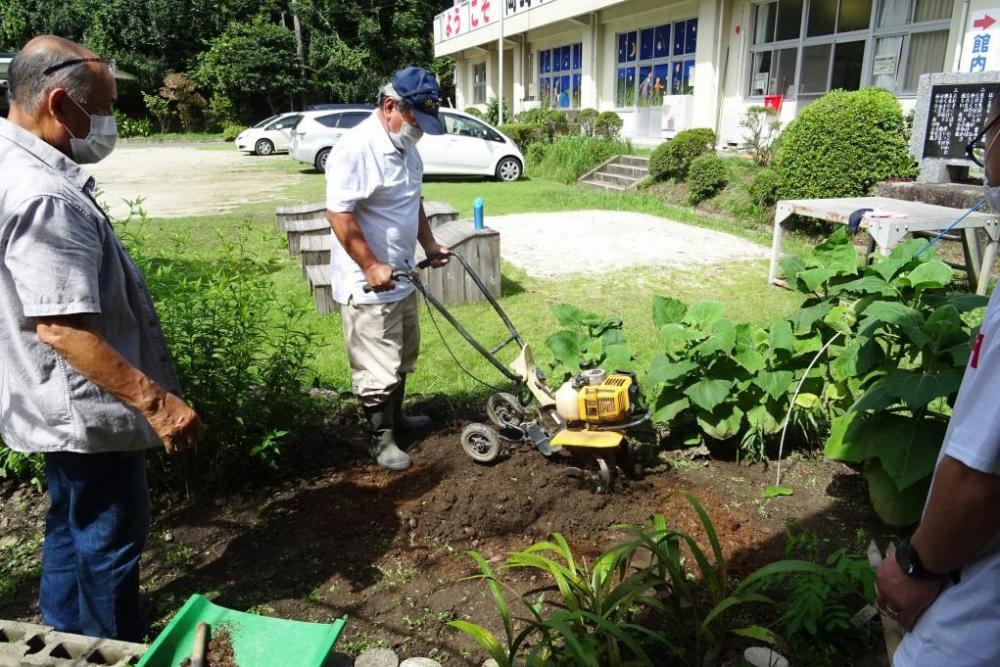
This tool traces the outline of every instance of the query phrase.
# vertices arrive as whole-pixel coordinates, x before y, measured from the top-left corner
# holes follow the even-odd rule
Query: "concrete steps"
[[[580,183],[596,189],[612,192],[622,192],[634,190],[637,185],[649,175],[649,158],[642,156],[625,155],[612,158],[579,179]]]

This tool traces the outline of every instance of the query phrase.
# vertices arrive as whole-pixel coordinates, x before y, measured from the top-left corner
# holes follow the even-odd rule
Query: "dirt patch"
[[[96,178],[102,201],[106,203],[111,217],[123,218],[130,212],[126,202],[142,197],[142,206],[151,218],[222,214],[248,203],[269,201],[288,187],[309,178],[304,175],[277,171],[272,162],[291,160],[287,155],[253,156],[237,152],[230,143],[226,150],[206,150],[204,146],[179,145],[161,146],[122,146],[101,163],[86,166],[86,171]]]
[[[235,660],[234,651],[228,629],[220,626],[217,630],[213,630],[212,635],[209,641],[205,657],[205,667],[240,667]],[[185,658],[181,663],[180,667],[191,667],[191,658]]]
[[[799,456],[787,462],[783,483],[795,488],[795,495],[764,502],[760,492],[773,481],[773,469],[721,461],[681,460],[630,482],[613,495],[595,495],[568,476],[564,464],[547,460],[533,449],[518,449],[491,466],[476,464],[460,450],[460,423],[409,444],[415,467],[401,475],[384,472],[358,454],[349,444],[360,435],[353,426],[315,434],[320,459],[299,461],[302,477],[271,488],[251,488],[231,497],[195,503],[159,514],[144,562],[143,586],[152,602],[155,629],[159,629],[192,593],[204,593],[223,606],[265,615],[327,623],[345,615],[349,620],[337,650],[354,655],[370,647],[389,646],[402,654],[431,656],[446,665],[479,665],[483,658],[477,646],[445,624],[459,617],[502,631],[490,595],[483,583],[465,579],[477,571],[465,552],[474,549],[496,564],[511,550],[521,549],[558,530],[580,555],[589,559],[621,537],[616,524],[643,523],[652,513],[663,513],[669,526],[691,533],[707,548],[704,530],[682,492],[694,494],[712,518],[733,574],[739,576],[784,555],[787,521],[792,520],[817,533],[828,550],[853,543],[858,532],[881,537],[883,528],[868,510],[864,480],[858,473],[842,464]],[[31,621],[36,615],[37,582],[20,590],[14,603],[0,606],[0,617]],[[539,582],[512,578],[513,585],[529,589]]]

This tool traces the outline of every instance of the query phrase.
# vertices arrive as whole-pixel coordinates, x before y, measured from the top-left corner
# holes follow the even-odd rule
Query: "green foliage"
[[[545,159],[548,149],[552,145],[544,142],[535,142],[530,145],[525,156],[528,164],[538,166],[542,164]]]
[[[778,195],[780,186],[780,176],[776,170],[771,168],[759,170],[754,176],[749,188],[749,194],[752,202],[755,207],[760,210],[766,209],[774,205],[779,199]]]
[[[502,133],[511,138],[525,156],[533,144],[541,140],[545,129],[540,124],[522,123],[510,123],[502,125],[498,128]]]
[[[499,122],[499,101],[496,97],[488,99],[487,106],[484,116],[486,122],[496,127]],[[504,119],[506,121],[513,117],[512,108],[508,100],[504,99],[503,103]]]
[[[609,139],[618,138],[623,126],[623,120],[617,113],[610,111],[606,111],[600,113],[594,122],[594,135]]]
[[[241,122],[235,106],[230,98],[220,93],[215,93],[211,97],[205,110],[205,115],[207,119],[207,129],[223,133],[228,126],[237,125],[244,125]]]
[[[746,114],[739,124],[746,132],[744,136],[744,142],[757,165],[766,167],[770,164],[773,145],[781,129],[781,122],[776,111],[770,108],[762,106],[752,106],[747,109]]]
[[[585,108],[580,111],[577,116],[577,122],[580,134],[584,136],[593,136],[595,133],[596,122],[599,115],[598,110],[591,108]]]
[[[23,587],[30,586],[32,582],[37,581],[41,567],[41,563],[39,558],[42,535],[36,537],[22,538],[15,537],[5,538],[0,544],[0,606],[7,608],[13,603],[18,591]]]
[[[222,136],[224,141],[234,141],[237,137],[245,128],[241,123],[230,122],[225,124],[222,129]]]
[[[147,137],[151,135],[153,131],[151,122],[146,118],[135,119],[124,115],[121,111],[114,109],[114,115],[119,136],[123,138],[140,137]]]
[[[916,168],[908,151],[907,138],[900,105],[892,93],[881,89],[869,88],[851,92],[833,90],[805,108],[783,133],[777,150],[775,163],[781,177],[780,197],[790,199],[865,196],[876,182],[890,178],[916,176]]]
[[[200,54],[194,76],[203,85],[236,104],[250,106],[255,99],[262,98],[274,113],[291,97],[301,93],[303,83],[300,77],[296,60],[295,36],[290,29],[261,20],[248,23],[232,23],[224,33],[211,41],[208,50]]]
[[[599,367],[609,371],[629,368],[634,358],[625,341],[621,317],[606,317],[564,304],[557,304],[551,309],[562,328],[547,338],[546,343],[554,358],[553,368],[563,379],[580,370],[582,363],[589,363],[591,367]]]
[[[38,490],[42,489],[45,476],[45,466],[43,454],[23,454],[8,448],[0,440],[0,479],[11,479],[30,483]]]
[[[175,115],[169,104],[168,100],[158,95],[153,95],[143,92],[142,97],[147,109],[156,119],[161,133],[169,131],[171,127],[171,123],[172,119]]]
[[[482,120],[485,119],[484,115],[480,109],[476,107],[468,107],[464,109],[465,113]]]
[[[751,604],[771,605],[773,601],[756,591],[777,577],[821,570],[818,566],[802,561],[783,561],[767,565],[737,584],[729,577],[720,544],[707,513],[690,494],[685,494],[696,512],[709,544],[709,553],[689,534],[667,528],[665,517],[654,515],[645,526],[618,526],[630,537],[600,554],[591,565],[575,556],[563,536],[557,533],[523,551],[508,555],[503,570],[523,570],[552,582],[538,594],[519,594],[503,582],[481,555],[470,551],[482,574],[476,577],[488,584],[504,630],[503,641],[487,629],[463,620],[448,624],[472,637],[501,667],[555,665],[611,666],[664,664],[663,659],[669,656],[671,664],[701,666],[706,651],[717,650],[728,633],[774,640],[774,636],[762,626],[733,627],[732,610]],[[504,592],[511,592],[529,616],[517,627]]]
[[[708,153],[697,157],[692,161],[687,176],[686,181],[689,186],[689,200],[691,204],[696,204],[717,194],[729,183],[730,175],[726,161],[713,153]]]
[[[195,83],[186,75],[182,73],[170,73],[165,76],[159,92],[160,96],[169,103],[173,103],[182,128],[186,132],[193,132],[200,127],[202,109],[206,106],[206,101],[197,91]]]
[[[632,151],[631,143],[627,141],[575,135],[558,138],[537,152],[529,151],[527,157],[531,173],[543,175],[547,178],[565,183],[573,183],[586,173],[611,157],[627,154]]]
[[[187,401],[194,407],[208,427],[208,437],[194,452],[183,457],[158,457],[153,482],[169,483],[199,481],[206,483],[244,478],[255,470],[264,471],[279,465],[290,433],[307,421],[312,411],[311,399],[303,392],[308,380],[308,366],[317,342],[316,335],[302,324],[303,310],[288,305],[276,291],[269,277],[270,267],[249,258],[244,248],[247,230],[225,240],[219,258],[202,262],[179,241],[170,256],[186,258],[169,260],[162,254],[147,254],[148,241],[142,234],[142,213],[123,224],[121,235],[148,282]]]
[[[709,128],[694,128],[680,132],[672,139],[662,144],[654,150],[650,158],[650,175],[656,180],[662,180],[673,179],[679,181],[685,180],[692,161],[697,157],[713,150],[717,141],[716,134]]]

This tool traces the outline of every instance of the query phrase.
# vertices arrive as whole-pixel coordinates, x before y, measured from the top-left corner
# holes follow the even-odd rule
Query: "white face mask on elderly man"
[[[115,117],[88,113],[81,105],[71,98],[69,98],[90,120],[90,131],[85,138],[76,138],[70,130],[71,139],[70,143],[72,158],[77,164],[89,164],[96,163],[104,159],[114,150],[118,135]]]
[[[393,144],[399,149],[403,150],[413,148],[420,141],[424,134],[423,130],[416,126],[410,124],[404,120],[400,133],[388,133]]]

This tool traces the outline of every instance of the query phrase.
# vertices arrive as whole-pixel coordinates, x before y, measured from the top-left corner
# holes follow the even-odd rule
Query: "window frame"
[[[918,0],[911,0],[907,20],[903,24],[878,27],[879,15],[887,0],[872,0],[868,29],[838,32],[836,24],[831,34],[810,37],[806,36],[809,14],[813,4],[823,0],[803,0],[802,13],[798,38],[765,42],[754,44],[759,8],[768,5],[777,5],[781,0],[764,0],[751,3],[748,36],[747,59],[744,70],[746,77],[742,86],[744,101],[762,102],[767,93],[763,95],[753,93],[754,60],[757,53],[770,52],[776,53],[785,49],[796,49],[795,75],[788,88],[793,94],[786,91],[785,98],[791,100],[814,100],[830,90],[836,44],[850,42],[864,42],[864,50],[859,89],[870,87],[874,78],[873,71],[875,50],[880,39],[895,37],[903,37],[896,78],[905,80],[909,65],[909,45],[913,34],[950,31],[951,17],[914,23]],[[813,46],[831,45],[824,91],[804,93],[800,92],[804,49]],[[897,89],[892,92],[899,98],[911,98],[916,96],[917,90]],[[836,15],[839,23],[843,0],[837,0]],[[947,62],[947,52],[943,56]]]
[[[564,43],[535,49],[530,53],[536,85],[535,99],[540,102],[548,101],[549,109],[564,111],[579,111],[582,107],[582,100],[583,74],[585,58],[583,41]],[[558,97],[551,93],[548,97],[543,99],[544,89],[542,83],[543,79],[548,79],[550,83],[550,92],[555,90],[554,81],[568,75],[570,79],[570,106],[563,107],[558,102]],[[565,47],[570,49],[570,67],[566,69],[554,69],[556,51],[560,53]],[[578,101],[572,98],[573,82],[575,77],[579,77],[580,92]],[[575,66],[575,51],[578,46],[580,51],[580,57],[579,66]],[[545,61],[549,63],[549,71],[542,71]],[[543,54],[548,54],[548,60],[544,59]]]
[[[486,61],[472,64],[472,105],[487,104],[487,94],[486,90],[487,84]],[[477,79],[477,70],[482,71],[482,77],[481,81]]]
[[[681,95],[693,95],[694,87],[692,83],[690,92],[673,93],[673,67],[680,62],[682,69],[688,61],[692,61],[696,69],[696,49],[690,52],[686,49],[680,54],[675,53],[676,30],[678,25],[683,25],[686,33],[688,24],[692,21],[698,22],[698,16],[690,16],[686,18],[679,18],[615,32],[614,41],[616,52],[613,65],[615,110],[626,113],[657,106],[638,104],[642,82],[641,71],[648,66],[654,74],[658,66],[665,66],[667,70],[664,96]],[[655,57],[655,48],[653,58],[642,58],[642,32],[652,29],[655,41],[655,30],[664,26],[669,26],[670,32],[667,44],[667,56]],[[618,70],[623,68],[633,68],[635,72],[635,81],[632,105],[618,105]],[[621,36],[636,33],[635,59],[622,62],[618,61],[617,48]]]

